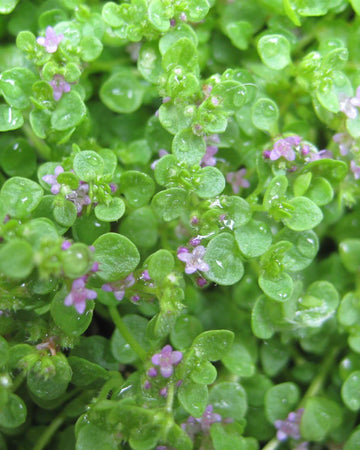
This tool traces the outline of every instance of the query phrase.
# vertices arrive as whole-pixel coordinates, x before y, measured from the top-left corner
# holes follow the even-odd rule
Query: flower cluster
[[[83,276],[73,281],[70,293],[65,297],[64,305],[69,306],[73,305],[79,314],[84,314],[86,307],[86,300],[93,300],[98,297],[96,291],[86,288],[86,284],[87,276]]]
[[[197,271],[206,272],[209,270],[209,266],[203,259],[205,255],[206,251],[205,247],[201,245],[197,245],[191,252],[185,247],[180,247],[177,252],[178,259],[186,264],[185,271],[186,274],[192,274]]]
[[[340,95],[340,108],[339,106],[340,111],[344,113],[349,119],[354,119],[357,117],[358,113],[358,109],[360,106],[360,86],[359,86],[356,91],[356,95],[352,97],[349,97],[344,95]]]
[[[208,433],[212,424],[217,423],[221,423],[222,419],[221,415],[213,411],[213,405],[209,404],[205,409],[204,413],[200,418],[196,418],[190,415],[185,423],[181,424],[182,429],[187,432],[188,435],[192,438],[194,438],[194,435],[202,431],[204,433]]]
[[[290,412],[285,420],[277,420],[274,424],[278,431],[276,436],[279,441],[284,441],[291,438],[298,441],[301,437],[300,428],[300,424],[302,416],[304,412],[304,408],[301,408],[294,412]]]
[[[151,360],[154,365],[159,367],[161,375],[165,378],[169,378],[173,374],[174,366],[176,366],[182,361],[183,355],[181,351],[173,351],[172,346],[166,344],[160,352],[153,355]],[[151,367],[148,371],[148,375],[151,377],[156,377],[158,374],[156,367]]]
[[[229,172],[226,176],[226,178],[227,182],[231,184],[233,192],[236,194],[239,194],[240,188],[249,188],[250,184],[248,180],[244,178],[247,172],[247,171],[244,167],[236,172]]]

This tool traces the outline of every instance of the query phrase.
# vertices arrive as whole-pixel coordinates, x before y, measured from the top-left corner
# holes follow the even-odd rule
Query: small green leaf
[[[204,138],[200,136],[196,136],[191,129],[184,129],[176,134],[173,140],[172,147],[172,152],[180,162],[183,162],[190,165],[199,164],[205,154],[206,150],[206,146]]]
[[[330,432],[341,424],[342,420],[342,415],[340,407],[333,401],[326,398],[313,397],[308,399],[305,405],[305,409],[301,421],[300,429],[302,438],[306,440],[318,442],[323,441]]]
[[[132,71],[128,69],[123,69],[123,70],[112,75],[100,88],[100,97],[103,103],[112,111],[119,113],[129,114],[137,110],[141,105],[145,89],[141,83],[138,80]]]
[[[30,275],[34,267],[34,256],[32,247],[24,239],[15,238],[0,247],[0,272],[6,276],[13,279],[23,279]]]
[[[86,113],[86,108],[84,103],[77,92],[71,91],[68,93],[63,95],[57,104],[56,108],[51,117],[51,125],[55,130],[60,131],[68,130],[72,128],[77,126],[83,119]]]
[[[95,248],[95,259],[99,264],[100,269],[98,275],[103,279],[109,282],[116,281],[125,277],[131,273],[137,266],[140,260],[140,256],[136,247],[129,239],[119,234],[113,233],[106,233],[99,237],[93,244]]]
[[[233,285],[241,279],[244,273],[244,268],[240,254],[237,249],[234,237],[229,233],[221,233],[213,238],[207,246],[206,253],[203,260],[209,265],[209,270],[205,273],[207,278],[221,285]]]
[[[225,354],[230,348],[232,344],[234,338],[234,334],[230,331],[226,330],[215,330],[204,332],[195,338],[193,342],[192,347],[195,351],[195,353],[198,357],[205,358],[211,361],[216,361],[222,358]]]
[[[73,164],[74,170],[77,176],[83,181],[94,181],[97,177],[102,175],[104,167],[104,162],[100,155],[93,151],[82,151],[76,154],[74,160]]]
[[[233,382],[220,382],[213,387],[210,393],[209,399],[209,403],[213,405],[215,411],[221,414],[222,418],[231,418],[237,420],[243,419],[247,410],[247,398],[245,389],[237,383]]]
[[[60,201],[55,200],[54,205],[53,214],[56,222],[65,227],[70,227],[75,223],[77,216],[77,209],[73,203],[61,197]]]
[[[345,381],[341,389],[341,396],[345,404],[350,410],[354,411],[358,411],[360,408],[360,371],[358,370],[351,373]]]
[[[103,47],[101,41],[94,36],[87,36],[83,37],[80,43],[80,54],[83,61],[88,62],[93,61],[99,57],[102,51]]]
[[[171,331],[170,336],[171,342],[173,346],[177,349],[184,349],[190,346],[197,335],[203,331],[203,327],[199,319],[193,316],[187,315],[181,315],[177,320],[174,326]]]
[[[5,205],[7,213],[12,217],[20,218],[26,218],[39,204],[43,195],[43,190],[38,184],[33,181],[26,178],[18,177],[12,177],[6,181],[2,187],[0,194],[1,201]]]
[[[289,274],[282,272],[278,276],[274,277],[268,275],[264,273],[259,276],[259,284],[261,288],[266,295],[272,299],[276,301],[283,302],[287,301],[290,297],[292,293],[293,289],[293,281]]]
[[[25,109],[30,106],[30,98],[32,86],[36,79],[36,77],[33,72],[26,68],[16,67],[9,70],[2,72],[0,76],[0,89],[7,103],[11,106],[20,110]]]
[[[225,187],[225,179],[222,173],[215,167],[208,166],[201,169],[198,173],[196,180],[199,183],[195,190],[198,196],[202,198],[211,198],[221,194]]]
[[[257,45],[258,51],[263,62],[266,65],[270,68],[276,70],[280,70],[286,67],[291,61],[290,50],[291,50],[289,41],[283,35],[279,34],[266,34],[260,38]]]
[[[181,404],[187,412],[191,415],[195,417],[200,417],[204,412],[208,402],[208,390],[206,385],[198,384],[190,381],[186,381],[179,386],[178,394],[178,398]]]
[[[0,426],[7,428],[17,428],[25,422],[27,413],[27,409],[25,404],[22,399],[15,394],[11,393],[8,396],[8,400],[5,406],[0,409]]]
[[[196,364],[190,375],[191,380],[198,384],[202,384],[207,385],[212,384],[216,379],[217,375],[217,371],[215,367],[208,361],[203,361],[198,364]]]
[[[249,222],[242,226],[236,229],[234,233],[236,241],[238,245],[241,252],[248,258],[252,258],[257,257],[261,255],[267,251],[270,246],[272,242],[272,234],[270,229],[268,225],[263,222],[251,220]]]
[[[155,213],[162,219],[167,222],[171,221],[179,217],[184,211],[186,207],[187,199],[187,193],[184,189],[178,188],[171,188],[159,192],[154,196],[152,200],[151,205]]]
[[[37,167],[36,156],[34,149],[25,139],[20,138],[13,142],[3,149],[0,155],[0,163],[5,173],[9,176],[31,177],[35,172]]]
[[[152,248],[156,243],[158,239],[157,222],[153,212],[150,207],[144,207],[135,210],[122,220],[119,228],[119,232],[130,239],[136,245],[143,248]]]
[[[164,33],[169,30],[170,26],[170,21],[165,7],[161,0],[152,0],[149,6],[148,12],[149,20],[155,28],[159,31]]]
[[[163,71],[161,64],[161,55],[158,48],[158,45],[152,42],[147,42],[141,46],[141,47],[137,64],[138,69],[142,76],[148,81],[152,83],[158,83],[159,78]]]
[[[227,353],[222,359],[222,361],[227,369],[234,374],[243,377],[251,377],[255,372],[255,363],[246,346],[241,343],[235,342],[231,348]]]
[[[90,269],[92,265],[92,261],[91,252],[86,244],[82,243],[74,243],[70,248],[62,253],[62,258],[65,275],[71,278],[78,278],[86,274]]]
[[[12,108],[4,104],[0,105],[0,132],[4,132],[18,129],[24,124],[24,120],[22,114],[18,109]]]
[[[263,131],[268,132],[271,134],[276,134],[277,128],[277,123],[279,115],[279,111],[277,106],[275,102],[269,99],[265,98],[261,98],[254,103],[252,107],[252,114],[251,114],[253,125],[254,123],[255,127]]]
[[[102,204],[98,204],[95,208],[95,214],[98,219],[107,222],[114,222],[120,219],[124,215],[125,211],[125,204],[122,198],[117,197],[112,199],[108,205]]]
[[[175,263],[173,255],[169,251],[164,249],[160,249],[148,258],[148,266],[149,276],[158,282],[160,282],[174,269]]]
[[[269,313],[269,302],[272,301],[264,296],[260,296],[257,300],[252,311],[251,320],[251,327],[253,332],[255,336],[261,339],[270,339],[274,335],[275,329],[272,319]]]
[[[297,231],[302,231],[309,230],[319,225],[323,218],[322,212],[318,206],[313,202],[309,199],[305,197],[296,197],[290,200],[289,199],[289,204],[294,207],[291,217],[283,219],[285,225],[292,230]]]
[[[135,207],[140,207],[145,206],[149,202],[153,195],[155,190],[155,185],[152,178],[148,175],[144,173],[137,171],[126,171],[121,175],[120,182],[120,189],[124,194],[129,205]]]
[[[358,273],[360,266],[360,239],[345,239],[340,243],[339,248],[340,257],[341,261],[347,270],[352,273]]]
[[[300,391],[297,385],[291,382],[286,382],[279,384],[272,387],[266,392],[265,401],[265,412],[268,419],[271,423],[275,423],[276,420],[284,420],[288,415],[291,411],[295,410],[300,398]]]
[[[116,360],[123,364],[129,364],[138,360],[138,356],[123,337],[117,328],[115,329],[110,342],[112,354]],[[148,344],[146,340],[146,328],[149,321],[145,318],[135,314],[128,314],[122,318],[125,325],[135,339],[143,348],[147,348]]]

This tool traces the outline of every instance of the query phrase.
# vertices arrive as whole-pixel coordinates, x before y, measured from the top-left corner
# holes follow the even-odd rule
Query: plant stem
[[[122,336],[138,356],[141,360],[145,360],[146,356],[146,352],[140,345],[133,336],[124,323],[116,307],[109,307],[109,311],[112,319]]]
[[[25,123],[22,128],[22,132],[23,131],[25,135],[34,146],[36,149],[40,158],[47,161],[51,160],[51,148],[42,140],[36,136],[31,127],[28,123]]]
[[[320,392],[323,386],[329,371],[340,348],[334,347],[323,360],[318,373],[310,385],[303,398],[298,406],[298,408],[304,407],[307,399],[316,395]],[[261,450],[276,450],[280,443],[277,438],[272,438]]]
[[[25,371],[21,371],[15,378],[13,381],[11,388],[11,391],[14,392],[18,389],[18,387],[22,384],[26,377],[26,373]]]
[[[40,437],[33,448],[33,450],[43,450],[48,443],[50,442],[52,437],[65,420],[65,415],[64,417],[63,412],[62,412],[57,416],[56,416]]]

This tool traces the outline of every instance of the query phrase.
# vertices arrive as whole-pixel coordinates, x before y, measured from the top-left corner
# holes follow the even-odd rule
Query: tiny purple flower
[[[63,93],[67,93],[70,92],[71,88],[70,84],[66,82],[63,76],[59,74],[56,74],[50,82],[51,87],[52,85],[53,91],[53,97],[55,101],[56,101],[60,100],[63,94]]]
[[[85,282],[83,277],[77,279],[73,281],[71,291],[66,297],[64,302],[67,307],[73,305],[79,314],[83,314],[86,308],[86,300],[92,300],[97,297],[97,293],[93,290],[87,289],[85,286]]]
[[[317,152],[311,152],[309,156],[306,160],[307,162],[311,162],[316,161],[322,159],[332,159],[333,157],[333,153],[325,149],[324,149]]]
[[[149,377],[156,377],[158,374],[157,369],[155,367],[151,367],[151,369],[150,367],[147,373]]]
[[[206,248],[202,245],[198,245],[198,246],[194,248],[192,252],[190,252],[186,249],[181,251],[180,250],[185,248],[180,247],[180,249],[178,249],[177,256],[181,261],[186,263],[185,272],[187,274],[191,274],[196,272],[197,270],[205,272],[209,270],[209,267],[207,263],[203,261],[203,256],[204,258],[206,252]]]
[[[142,273],[140,277],[143,281],[150,281],[151,279],[151,278],[147,269],[145,269]]]
[[[147,389],[147,390],[151,388],[151,384],[147,379],[144,384],[144,388]]]
[[[61,247],[62,251],[63,249],[64,251],[69,249],[72,245],[71,241],[67,240],[66,240],[62,243]]]
[[[159,395],[165,398],[166,398],[168,394],[168,390],[167,387],[162,388],[159,392]]]
[[[226,177],[227,182],[231,184],[234,194],[238,194],[240,190],[240,187],[245,188],[251,187],[250,186],[250,184],[248,180],[244,179],[244,177],[247,171],[244,167],[243,169],[241,169],[236,172],[229,172]]]
[[[197,421],[201,421],[201,427],[203,431],[208,431],[213,423],[221,422],[222,419],[220,414],[214,413],[213,412],[213,407],[212,405],[208,405],[205,410],[201,418],[202,419],[196,419]]]
[[[46,183],[51,185],[51,193],[55,195],[59,193],[61,188],[61,183],[60,185],[57,181],[58,174],[59,175],[64,172],[64,171],[63,167],[59,165],[60,166],[56,166],[54,171],[54,175],[48,174],[42,177],[43,181],[47,182]]]
[[[153,364],[160,367],[160,371],[161,375],[165,378],[169,378],[173,373],[173,366],[177,365],[182,361],[183,356],[182,352],[178,351],[173,351],[171,345],[167,345],[163,347],[160,353],[154,354],[151,360]]]
[[[190,221],[191,225],[197,225],[199,222],[199,218],[197,216],[193,216]]]
[[[294,412],[290,412],[285,420],[277,420],[274,424],[278,431],[276,436],[279,441],[284,441],[288,439],[288,438],[292,438],[296,440],[299,440],[301,436],[300,431],[300,424],[302,416],[304,412],[304,407]]]
[[[353,173],[354,177],[356,180],[360,179],[360,166],[358,165],[353,161],[351,161],[350,166],[351,170]]]
[[[129,299],[133,302],[136,303],[140,300],[140,296],[136,294],[134,295]]]
[[[215,166],[217,162],[217,158],[213,156],[218,152],[218,147],[211,145],[207,145],[206,148],[206,152],[202,159],[201,164],[202,167],[211,166]]]
[[[207,284],[207,280],[201,277],[199,277],[196,281],[197,285],[202,288],[203,287]]]
[[[91,204],[91,200],[88,194],[89,190],[89,186],[87,183],[80,181],[80,185],[77,189],[72,191],[66,195],[66,199],[69,200],[74,203],[75,206],[77,210],[78,215],[80,215],[84,206]]]
[[[126,289],[129,288],[135,284],[135,279],[132,273],[129,275],[124,279],[119,281],[104,284],[101,289],[107,292],[113,292],[117,300],[120,301],[124,298],[125,292]]]
[[[37,43],[42,46],[46,49],[47,53],[54,53],[57,51],[59,43],[61,42],[65,35],[61,34],[57,35],[53,28],[51,26],[47,26],[45,34],[45,37],[38,37],[37,39]]]
[[[290,136],[279,140],[275,142],[273,148],[270,152],[269,156],[272,161],[276,160],[282,157],[289,161],[294,161],[296,156],[294,148],[300,144],[301,140],[300,136],[294,135],[296,136]]]
[[[341,111],[350,119],[355,119],[357,116],[358,112],[357,108],[360,107],[360,85],[357,89],[355,97],[348,97],[343,94],[340,95],[340,111]]]
[[[201,243],[201,239],[197,237],[193,237],[195,238],[190,239],[189,243],[190,245],[195,247],[197,246]]]
[[[92,266],[91,271],[92,272],[96,273],[97,271],[98,273],[99,267],[99,263],[96,261],[95,261]]]
[[[112,193],[116,192],[118,188],[118,186],[114,183],[110,183],[109,186],[111,190]]]
[[[354,139],[348,134],[346,133],[338,133],[333,136],[333,141],[339,144],[339,147],[341,155],[344,156],[348,154],[351,150],[355,152],[359,150]]]

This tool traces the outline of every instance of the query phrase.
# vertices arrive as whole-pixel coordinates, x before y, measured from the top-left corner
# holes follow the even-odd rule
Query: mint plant
[[[214,0],[32,1],[0,0],[0,273],[0,449],[41,449],[226,450],[336,449],[353,450],[360,448],[360,233],[360,55],[359,46],[360,2],[356,0]]]

